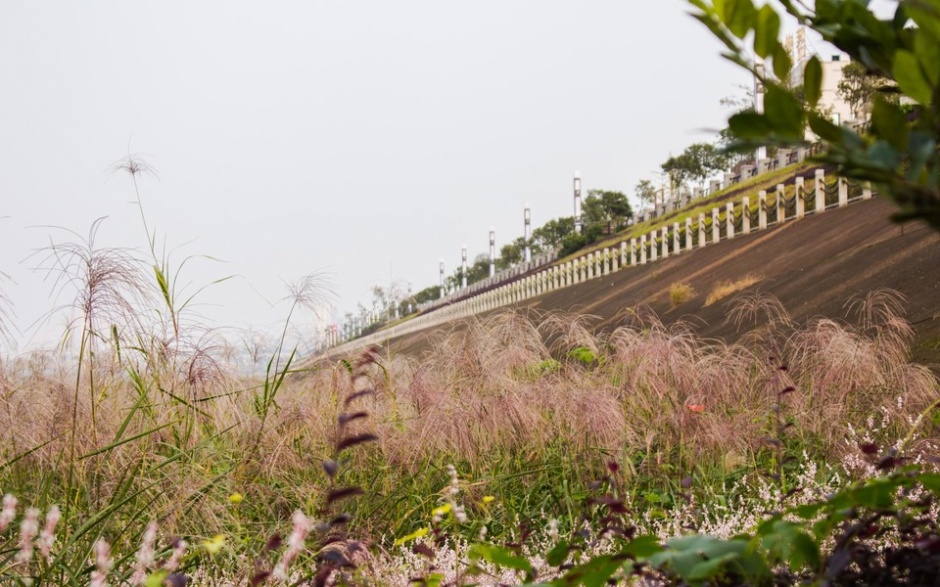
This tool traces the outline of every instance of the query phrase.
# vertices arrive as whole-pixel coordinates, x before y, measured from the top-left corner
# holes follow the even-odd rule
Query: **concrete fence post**
[[[661,235],[662,249],[662,256],[664,259],[669,257],[670,250],[669,241],[669,234],[668,227],[664,226],[660,230]]]
[[[872,189],[871,182],[867,181],[863,183],[862,195],[862,199],[872,199]]]
[[[794,193],[796,213],[796,219],[799,220],[805,218],[804,185],[804,178],[800,176],[795,178],[794,189]]]
[[[726,204],[726,234],[728,239],[733,239],[735,235],[734,220],[734,205],[731,201]]]
[[[839,207],[844,207],[848,205],[848,187],[847,180],[843,177],[839,176],[837,182],[838,180],[838,189]]]
[[[685,227],[686,231],[685,238],[685,248],[688,252],[693,249],[692,226],[692,221],[690,217],[685,219]]]
[[[607,250],[610,257],[611,273],[619,271],[620,267],[620,260],[622,257],[622,247],[623,243],[621,243],[621,250]]]
[[[699,248],[704,247],[706,244],[705,213],[700,213],[698,217],[698,231],[699,235],[698,239],[698,244]]]
[[[712,239],[713,243],[718,243],[720,240],[720,217],[719,219],[720,210],[717,206],[712,209]]]
[[[750,216],[749,197],[745,196],[742,199],[741,207],[742,213],[742,234],[746,235],[750,233]]]
[[[658,246],[657,231],[653,230],[650,234],[651,234],[650,250],[650,261],[656,261],[658,258],[658,252],[659,254]]]
[[[620,267],[626,267],[628,258],[627,255],[627,242],[622,240],[620,247]]]
[[[674,254],[681,252],[680,237],[680,226],[678,222],[673,223],[673,250]]]
[[[640,238],[640,264],[645,265],[647,261],[647,235],[643,234]]]
[[[776,199],[777,223],[779,225],[786,221],[785,203],[785,186],[782,184],[777,184],[776,189]]]
[[[767,228],[767,195],[765,190],[760,190],[758,196],[758,229],[763,230]]]
[[[821,213],[825,211],[825,172],[822,168],[815,171],[815,213]]]

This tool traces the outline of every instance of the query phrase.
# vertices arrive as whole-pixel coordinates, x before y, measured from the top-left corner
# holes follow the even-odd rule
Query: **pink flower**
[[[691,411],[697,413],[703,413],[705,410],[704,406],[700,404],[690,404],[686,407]]]

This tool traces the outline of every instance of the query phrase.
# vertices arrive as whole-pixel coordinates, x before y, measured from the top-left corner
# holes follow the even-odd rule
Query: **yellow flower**
[[[225,535],[219,534],[214,536],[211,540],[202,541],[202,547],[211,555],[215,555],[219,553],[224,546],[225,542]]]
[[[436,508],[432,510],[432,516],[442,516],[447,513],[451,511],[451,503],[447,503],[443,505]]]
[[[413,540],[421,538],[425,536],[429,533],[430,529],[426,527],[425,528],[421,528],[401,538],[397,539],[394,543],[396,547],[404,544]]]
[[[233,505],[237,506],[242,502],[244,498],[242,494],[235,492],[228,497],[229,502]]]
[[[487,504],[492,503],[496,499],[495,497],[491,495],[487,495],[482,498],[482,503]]]

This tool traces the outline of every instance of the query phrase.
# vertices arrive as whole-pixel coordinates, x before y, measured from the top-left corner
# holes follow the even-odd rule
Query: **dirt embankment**
[[[733,295],[705,306],[707,296],[724,282],[736,282],[749,275],[759,277],[758,282],[742,291],[759,291],[775,295],[798,323],[820,316],[843,320],[848,313],[847,302],[883,287],[899,291],[906,299],[907,319],[915,329],[914,360],[936,367],[940,360],[940,235],[920,223],[895,224],[888,220],[894,206],[879,197],[767,230],[730,240],[555,291],[524,302],[520,306],[546,311],[571,311],[598,316],[597,328],[613,328],[628,309],[646,305],[667,323],[682,319],[692,322],[701,336],[734,342],[740,333],[728,316],[728,304]],[[416,353],[426,349],[434,328],[390,341],[393,352]],[[682,282],[689,284],[697,294],[674,308],[670,302],[669,287]]]

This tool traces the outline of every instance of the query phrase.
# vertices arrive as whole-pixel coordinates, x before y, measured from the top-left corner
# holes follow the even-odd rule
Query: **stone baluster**
[[[795,178],[794,189],[795,206],[796,210],[795,216],[798,221],[805,217],[805,209],[804,194],[805,190],[804,183],[804,178],[800,176]]]
[[[778,225],[786,221],[785,203],[785,186],[779,183],[776,187],[776,200],[777,222]]]
[[[766,191],[760,189],[758,196],[758,229],[763,230],[767,228],[767,196]]]
[[[735,235],[734,220],[734,206],[732,202],[728,202],[726,205],[726,234],[728,239],[733,239]]]
[[[745,196],[742,199],[741,207],[742,215],[742,232],[745,236],[750,233],[750,216],[749,197]]]
[[[719,219],[720,210],[718,206],[712,209],[712,239],[714,243],[718,243],[720,240],[720,217]]]
[[[862,195],[862,199],[872,199],[872,191],[871,182],[867,181],[863,183]]]
[[[699,248],[704,247],[706,244],[705,213],[700,213],[698,217],[698,227],[699,239],[698,244]]]
[[[825,211],[825,172],[822,168],[815,171],[815,212],[820,213]]]
[[[669,257],[670,252],[669,237],[668,227],[663,226],[660,231],[661,235],[662,251],[662,256],[664,259]]]
[[[847,180],[843,177],[839,176],[837,182],[838,180],[838,189],[839,207],[844,207],[848,205],[848,187]]]

